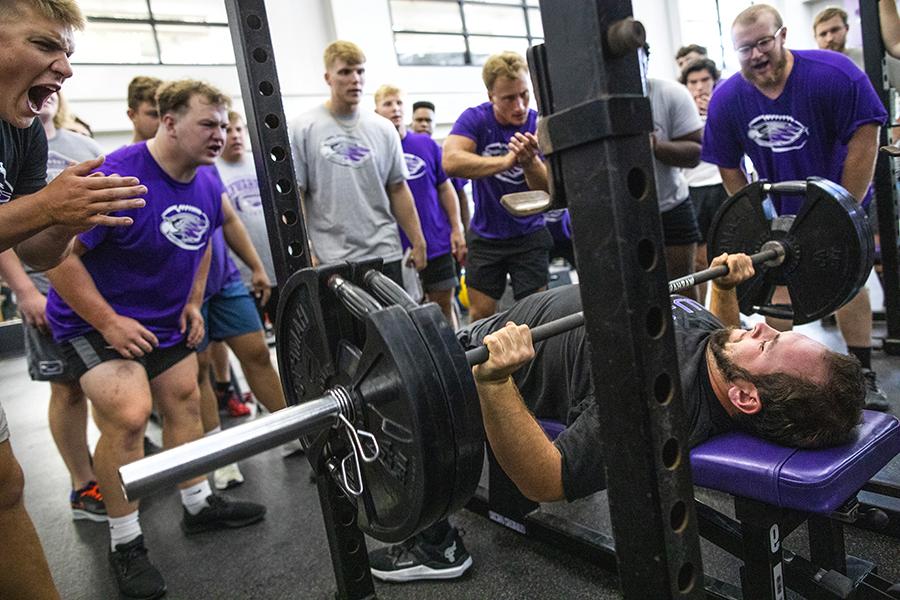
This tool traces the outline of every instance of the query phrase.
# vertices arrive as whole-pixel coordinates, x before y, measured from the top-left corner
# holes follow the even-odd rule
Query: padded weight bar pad
[[[744,432],[735,431],[716,436],[690,450],[693,484],[781,507],[828,515],[858,492],[868,481],[900,452],[900,422],[892,415],[871,411],[863,411],[863,421],[858,428],[853,441],[841,446],[817,450],[806,450],[780,446]],[[557,421],[540,420],[540,424],[550,439],[554,440],[566,427]]]
[[[816,450],[806,450],[780,446],[744,432],[731,432],[714,437],[690,450],[693,481],[697,485],[764,502],[775,506],[828,515],[839,507],[900,452],[900,422],[892,415],[871,411],[863,411],[863,421],[858,427],[853,441],[841,446]]]

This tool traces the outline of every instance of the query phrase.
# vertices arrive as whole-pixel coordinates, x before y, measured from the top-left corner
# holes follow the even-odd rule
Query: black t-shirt
[[[48,144],[42,125],[36,118],[29,128],[19,129],[0,119],[0,204],[4,204],[17,196],[30,194],[40,190],[46,185],[46,170],[48,158]]]
[[[600,415],[590,375],[588,344],[583,326],[535,344],[536,358],[513,375],[527,405],[538,419],[551,419],[566,423],[567,428],[554,443],[562,454],[564,493],[570,501],[606,488],[604,463],[600,447]],[[711,436],[732,428],[732,422],[716,398],[710,384],[705,356],[707,338],[712,331],[723,328],[722,323],[698,303],[680,296],[672,296],[672,308],[684,406],[690,422],[690,446],[694,446]],[[582,310],[578,285],[559,287],[527,297],[506,311],[475,323],[459,332],[457,337],[466,348],[476,347],[486,335],[502,327],[509,321],[533,327]]]

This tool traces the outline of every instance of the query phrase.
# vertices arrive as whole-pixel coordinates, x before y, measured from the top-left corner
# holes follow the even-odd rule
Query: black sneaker
[[[875,372],[869,369],[863,369],[863,374],[866,380],[867,391],[865,401],[865,408],[874,411],[885,412],[890,409],[890,405],[886,395],[879,387],[877,381],[877,376]]]
[[[109,561],[114,573],[121,596],[129,599],[150,600],[162,597],[166,592],[166,584],[158,570],[150,563],[143,541],[143,535],[139,535],[136,539],[124,544],[117,545],[115,551],[111,551],[109,555]]]
[[[212,494],[207,499],[208,506],[195,515],[191,515],[187,510],[183,509],[182,529],[187,534],[194,534],[206,531],[227,528],[240,528],[260,521],[266,513],[266,507],[255,503],[229,500],[222,496]]]
[[[108,518],[103,498],[96,481],[90,481],[87,486],[78,490],[73,490],[70,494],[70,503],[72,510],[74,520],[88,520],[96,522],[106,522]]]
[[[145,435],[143,439],[144,455],[145,457],[153,455],[162,452],[163,448],[155,444],[149,437]]]
[[[425,541],[420,534],[400,544],[375,550],[369,554],[370,569],[373,575],[382,581],[395,582],[404,582],[428,579],[450,579],[462,576],[472,564],[472,559],[463,544],[461,537],[455,528],[451,528],[444,540],[440,544],[432,545]]]

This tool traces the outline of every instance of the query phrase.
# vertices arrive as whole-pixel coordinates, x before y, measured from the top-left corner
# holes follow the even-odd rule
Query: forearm
[[[412,245],[415,246],[425,244],[420,221],[417,213],[412,195],[404,180],[398,184],[393,184],[388,186],[388,191],[392,213],[400,227],[406,235]]]
[[[512,379],[508,379],[501,383],[476,383],[479,395],[486,435],[499,464],[524,495],[536,502],[550,502],[564,499],[562,480],[562,462],[560,453],[547,437],[524,403]]]
[[[661,162],[669,166],[684,168],[692,168],[697,166],[700,161],[701,145],[695,141],[677,140],[659,140],[655,142],[654,151],[654,156]]]
[[[46,228],[33,236],[19,243],[16,247],[16,253],[22,261],[35,270],[42,271],[53,268],[59,264],[68,256],[71,251],[75,234],[74,230],[58,225]]]
[[[524,172],[526,183],[529,189],[549,192],[548,172],[546,164],[539,158],[536,157],[528,166],[524,167]]]
[[[462,228],[462,223],[460,213],[460,201],[449,179],[439,186],[439,201],[447,216],[452,229]]]
[[[500,156],[482,156],[466,150],[444,150],[442,165],[445,171],[449,176],[476,179],[488,177],[507,170],[512,166],[508,155]]]
[[[874,174],[879,127],[873,124],[866,124],[857,129],[848,144],[848,148],[841,179],[841,185],[851,193],[858,202],[862,202],[866,195]]]
[[[890,55],[896,58],[900,57],[900,20],[894,0],[879,0],[879,12],[882,36],[886,50]]]
[[[188,304],[193,304],[196,306],[201,306],[203,301],[209,269],[211,263],[212,245],[209,242],[197,270],[188,300]]]
[[[464,189],[458,189],[457,192],[459,203],[460,218],[464,231],[468,231],[471,218],[469,207],[467,194]]]
[[[236,217],[233,219],[226,220],[223,224],[223,232],[226,243],[247,267],[254,271],[259,271],[264,269],[262,262],[243,223]]]
[[[729,196],[731,196],[735,194],[749,183],[744,172],[740,168],[735,169],[729,168],[719,167],[719,171],[722,178],[723,184]]]
[[[735,288],[729,289],[722,289],[713,283],[711,289],[709,310],[714,315],[727,327],[740,327],[740,312],[739,305]]]
[[[74,254],[70,254],[59,266],[46,273],[53,287],[63,300],[83,319],[98,331],[102,331],[103,326],[109,323],[117,314],[100,293],[93,280],[80,258]]]
[[[0,253],[0,276],[7,284],[12,291],[20,298],[31,293],[38,292],[30,278],[26,273],[21,263],[13,250],[7,250]]]

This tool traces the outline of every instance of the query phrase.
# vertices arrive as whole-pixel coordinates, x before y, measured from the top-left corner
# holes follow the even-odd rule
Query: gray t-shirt
[[[264,216],[257,176],[251,155],[245,154],[236,162],[230,163],[220,158],[216,161],[216,166],[235,211],[248,231],[252,242],[263,264],[271,283],[275,286],[276,280],[270,244]],[[239,269],[243,282],[250,288],[252,271],[229,249],[232,258]]]
[[[387,262],[402,259],[402,252],[396,221],[392,213],[386,186],[408,179],[408,175],[398,135],[390,121],[372,112],[360,110],[353,119],[337,120],[325,106],[318,106],[297,118],[291,125],[291,140],[298,185],[304,195],[308,234],[317,257],[324,263],[334,263],[365,257],[380,257]]]
[[[47,182],[51,181],[72,163],[78,163],[95,158],[104,153],[102,149],[95,140],[86,136],[63,129],[57,129],[56,134],[48,143]],[[26,266],[26,271],[37,289],[43,294],[46,295],[51,284],[43,272],[35,272]]]
[[[658,79],[648,79],[648,85],[656,140],[672,140],[703,128],[695,103],[686,88],[677,82]],[[654,157],[658,200],[660,212],[666,212],[676,207],[689,197],[688,185],[680,168],[666,165]]]

